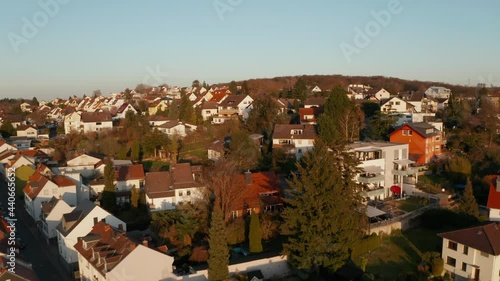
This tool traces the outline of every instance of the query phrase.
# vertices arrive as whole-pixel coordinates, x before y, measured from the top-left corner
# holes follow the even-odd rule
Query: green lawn
[[[441,252],[442,239],[436,235],[439,233],[447,231],[445,230],[433,230],[422,228],[417,228],[408,231],[404,233],[404,236],[422,253],[426,252],[431,251]]]
[[[373,274],[376,278],[376,280],[385,281],[395,281],[403,273],[411,271],[416,271],[418,264],[421,260],[418,250],[414,245],[403,236],[399,235],[400,236],[388,236],[384,237],[381,247],[354,260],[355,264],[359,266],[363,257],[368,260],[366,272]]]
[[[169,162],[150,160],[146,161],[143,161],[142,163],[144,168],[146,172],[153,171],[167,171],[170,165],[170,163]]]

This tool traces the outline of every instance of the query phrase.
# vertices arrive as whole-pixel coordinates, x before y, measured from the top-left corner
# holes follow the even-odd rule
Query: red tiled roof
[[[145,191],[149,198],[156,198],[171,197],[175,196],[175,191],[170,189],[172,184],[170,174],[168,171],[164,171],[160,172],[152,172],[146,173],[145,180]]]
[[[26,195],[28,196],[32,199],[36,198],[37,196],[49,180],[38,172],[35,172],[34,174],[30,176],[27,184],[26,185],[23,190]]]
[[[500,209],[500,193],[496,189],[496,181],[499,176],[500,178],[500,175],[492,175],[494,176],[489,176],[488,179],[490,186],[489,194],[488,198],[487,207],[490,208],[496,209]]]
[[[56,176],[52,178],[52,181],[58,185],[60,187],[71,186],[76,185],[72,180],[65,176]]]
[[[112,118],[110,112],[105,111],[103,112],[82,112],[81,117],[82,122],[86,123],[101,122],[105,122],[112,121]]]
[[[211,97],[210,101],[218,103],[222,101],[222,100],[228,96],[228,94],[224,92],[226,91],[221,92],[217,91],[213,93],[212,94],[212,99]]]
[[[316,122],[317,118],[318,118],[319,114],[321,114],[323,110],[319,108],[314,107],[312,108],[299,108],[300,121],[303,122]],[[313,118],[305,119],[305,115],[313,115]]]
[[[245,174],[236,176],[235,181],[236,184],[241,184],[245,185],[242,189],[243,195],[239,200],[234,201],[231,205],[233,210],[242,210],[246,208],[256,208],[261,206],[261,204],[268,205],[272,205],[283,204],[280,195],[281,189],[278,178],[274,172],[260,172],[251,174],[251,184],[246,184],[245,178]]]
[[[481,251],[490,254],[497,256],[500,255],[500,228],[499,224],[495,222],[486,225],[469,228],[443,233],[438,234],[439,236],[464,245]]]
[[[48,155],[42,151],[38,150],[23,150],[19,152],[25,156],[34,157],[47,157]]]
[[[133,242],[124,235],[104,222],[101,221],[94,225],[91,231],[87,236],[79,238],[77,243],[73,247],[104,276],[105,272],[109,272],[132,252],[137,246],[137,244]],[[100,258],[93,259],[93,253],[97,253]],[[84,247],[84,242],[85,240],[86,247]]]
[[[142,164],[137,164],[135,165],[121,166],[117,166],[116,169],[115,176],[117,181],[123,181],[137,179],[144,179],[145,175],[144,174],[144,169]]]

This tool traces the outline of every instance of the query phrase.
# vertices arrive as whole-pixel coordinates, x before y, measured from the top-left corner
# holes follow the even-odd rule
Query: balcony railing
[[[406,167],[408,168],[397,169],[393,169],[392,172],[393,174],[401,176],[406,176],[416,174],[418,173],[418,168],[414,167]]]
[[[377,196],[384,195],[384,187],[379,187],[379,188],[371,190],[366,190],[361,192],[361,196],[366,197],[372,197]]]
[[[367,184],[370,183],[375,183],[380,182],[385,180],[385,176],[383,175],[376,175],[374,176],[359,176],[358,178],[358,182]]]

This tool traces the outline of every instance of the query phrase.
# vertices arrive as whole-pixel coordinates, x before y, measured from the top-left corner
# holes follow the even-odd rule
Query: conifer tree
[[[472,184],[470,178],[468,178],[464,192],[463,197],[458,207],[458,212],[461,213],[473,216],[477,218],[479,217],[479,210],[477,202],[475,197],[473,193],[473,189]]]
[[[229,254],[228,245],[227,247],[225,224],[222,211],[219,206],[219,204],[215,204],[214,210],[212,214],[211,225],[209,231],[209,245],[208,274],[208,279],[216,281],[225,280],[229,277],[228,264]]]
[[[115,181],[115,173],[112,160],[108,155],[106,164],[104,170],[104,187],[102,195],[102,204],[103,208],[109,211],[113,211],[116,206],[116,197],[114,179]]]
[[[289,183],[291,187],[288,194],[287,205],[283,213],[284,222],[282,226],[282,233],[288,237],[288,242],[284,244],[284,254],[288,255],[289,261],[299,269],[318,273],[321,268],[329,269],[335,271],[345,264],[349,257],[349,252],[352,247],[363,235],[364,222],[364,212],[358,192],[358,185],[352,180],[358,171],[357,161],[351,154],[344,152],[344,147],[333,147],[329,150],[323,141],[317,139],[315,149],[302,157],[302,162],[297,165],[298,172]]]
[[[139,193],[135,185],[133,185],[131,191],[131,204],[133,207],[134,208],[138,208],[139,202]]]
[[[262,240],[262,232],[260,224],[259,215],[254,212],[252,212],[250,221],[249,234],[249,249],[251,253],[259,253],[263,251]]]

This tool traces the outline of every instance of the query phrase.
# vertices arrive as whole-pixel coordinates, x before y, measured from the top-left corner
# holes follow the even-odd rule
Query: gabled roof
[[[274,139],[316,139],[317,135],[316,126],[308,124],[303,125],[299,124],[276,124],[274,129],[273,138]],[[292,134],[292,130],[302,130],[302,134]]]
[[[150,122],[161,121],[166,121],[170,120],[170,119],[164,116],[158,115],[152,115],[148,117],[148,121]]]
[[[34,126],[30,125],[18,125],[20,126],[16,127],[16,131],[24,131],[30,128],[37,130],[36,129]]]
[[[88,200],[82,200],[75,208],[72,212],[63,215],[61,222],[57,227],[57,230],[65,237],[70,233],[96,206],[94,203]]]
[[[438,135],[438,130],[432,125],[428,123],[424,122],[419,122],[417,123],[408,123],[404,124],[398,128],[389,135],[391,135],[397,132],[402,129],[406,126],[410,128],[424,138],[427,138]]]
[[[82,112],[81,114],[81,118],[82,122],[86,123],[101,122],[111,122],[112,120],[111,113],[106,111],[102,111],[104,112]]]
[[[76,186],[76,183],[72,181],[69,177],[63,176],[54,176],[52,179],[53,182],[59,187]]]
[[[316,106],[320,107],[325,105],[326,101],[326,99],[322,97],[312,97],[310,98],[309,98],[304,101],[304,105],[307,106]]]
[[[281,189],[277,175],[273,172],[260,172],[258,173],[251,173],[251,175],[247,173],[238,175],[235,177],[234,184],[244,185],[241,190],[242,196],[231,203],[231,210],[242,210],[246,208],[255,208],[260,207],[262,203],[265,205],[278,205],[283,203],[281,197]]]
[[[207,101],[202,104],[202,109],[206,109],[204,110],[211,109],[217,109],[218,107],[218,106],[217,102],[213,101]]]
[[[32,200],[35,199],[49,180],[44,176],[37,172],[30,176],[26,185],[23,190],[26,196],[30,197]]]
[[[310,108],[299,108],[300,122],[316,122],[316,120],[323,111],[323,109],[321,108],[314,107]],[[308,119],[304,119],[304,118],[306,115],[311,116],[309,115],[313,115],[313,118]]]
[[[500,175],[494,175],[488,177],[488,181],[490,185],[490,187],[487,205],[488,208],[499,209],[500,209],[500,193],[496,188],[497,180],[500,176]]]
[[[237,106],[248,96],[246,95],[232,95],[225,98],[221,103],[220,101],[219,106],[225,107],[232,106],[232,107]]]
[[[176,120],[169,120],[163,124],[159,126],[158,127],[158,128],[169,129],[173,128],[179,125],[183,125],[181,124],[183,123]]]
[[[166,171],[162,171],[160,172],[152,172],[146,173],[145,180],[145,191],[149,198],[159,198],[170,197],[175,196],[175,192],[172,188],[172,180],[170,176],[170,172]]]
[[[142,164],[137,164],[133,165],[117,166],[115,168],[115,176],[117,181],[122,181],[138,179],[144,179],[145,175],[144,174],[144,169]]]
[[[94,225],[91,231],[84,237],[78,238],[78,242],[74,245],[75,250],[77,251],[103,275],[111,271],[133,251],[137,246],[137,244],[133,242],[120,231],[101,221]]]
[[[450,240],[481,251],[496,256],[500,255],[500,225],[496,222],[485,225],[474,227],[443,233],[438,234],[440,237],[445,238]]]

